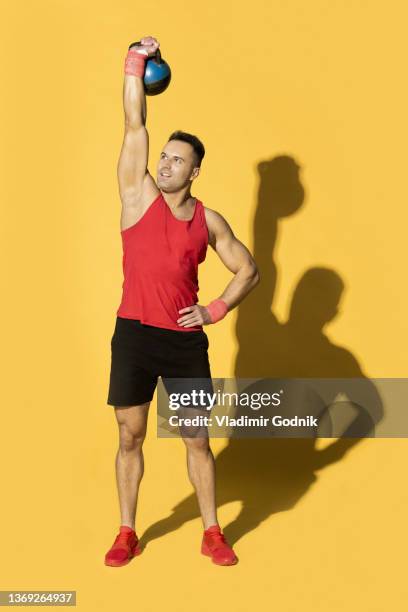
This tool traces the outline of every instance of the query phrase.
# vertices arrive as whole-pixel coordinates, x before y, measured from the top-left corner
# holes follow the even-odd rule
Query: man
[[[124,276],[122,301],[118,310],[114,334],[111,341],[112,357],[108,404],[114,406],[119,430],[119,447],[116,459],[116,473],[121,515],[121,525],[113,545],[105,557],[105,565],[122,566],[142,551],[135,530],[135,518],[139,486],[144,470],[142,446],[146,434],[148,410],[159,377],[211,379],[208,357],[208,339],[201,326],[218,322],[247,295],[259,281],[257,267],[249,251],[235,236],[223,216],[204,206],[201,201],[191,195],[191,183],[198,177],[205,150],[198,137],[179,131],[173,132],[159,156],[156,183],[148,170],[148,133],[146,129],[146,102],[143,79],[146,58],[156,53],[160,43],[150,35],[129,49],[125,62],[123,97],[125,117],[125,133],[118,166],[119,191],[122,204],[121,225]],[[182,436],[186,446],[189,477],[197,496],[204,528],[200,552],[211,557],[213,562],[222,565],[232,565],[239,560],[226,541],[217,520],[215,497],[215,464],[207,436],[197,437]],[[205,258],[208,243],[214,249],[223,263],[235,275],[221,295],[206,306],[198,305],[197,267]]]

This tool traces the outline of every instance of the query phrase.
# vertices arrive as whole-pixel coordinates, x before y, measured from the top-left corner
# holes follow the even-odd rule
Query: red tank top
[[[189,220],[179,220],[172,213],[161,192],[141,218],[133,225],[121,231],[123,251],[123,258],[122,262],[124,278],[122,286],[122,300],[116,315],[125,318],[138,319],[144,324],[186,332],[201,330],[201,325],[186,328],[177,324],[177,319],[187,313],[178,313],[179,309],[198,303],[198,265],[205,259],[208,243],[208,233],[202,201],[196,200],[193,218]]]

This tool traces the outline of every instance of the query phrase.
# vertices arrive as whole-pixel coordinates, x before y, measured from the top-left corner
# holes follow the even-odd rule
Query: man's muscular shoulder
[[[204,206],[204,211],[209,237],[209,243],[214,249],[217,238],[227,233],[232,231],[227,221],[221,214],[214,210]]]

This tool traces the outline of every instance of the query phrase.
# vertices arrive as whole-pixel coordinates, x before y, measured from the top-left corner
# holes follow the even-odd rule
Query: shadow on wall
[[[297,213],[304,206],[305,194],[299,175],[300,166],[290,156],[281,156],[258,163],[259,183],[258,199],[254,222],[253,254],[262,280],[238,307],[236,330],[239,348],[235,366],[235,377],[240,378],[308,378],[365,378],[362,368],[350,350],[333,344],[323,330],[338,313],[344,285],[340,275],[333,269],[321,267],[311,268],[304,272],[293,292],[288,320],[282,324],[273,312],[273,299],[276,285],[277,271],[274,252],[280,227],[278,222]],[[341,459],[350,448],[360,442],[361,438],[352,438],[352,425],[343,435],[321,450],[316,449],[316,438],[272,438],[242,439],[232,436],[225,448],[216,456],[217,507],[233,501],[241,501],[242,508],[237,518],[223,530],[231,545],[274,513],[292,508],[317,479],[316,472],[328,465]],[[142,539],[145,543],[175,529],[185,522],[200,516],[196,496],[194,492],[176,505],[172,514],[149,528]],[[372,382],[367,379],[366,383],[377,407],[372,426],[382,418],[381,400]],[[334,390],[334,396],[345,390],[340,387]]]

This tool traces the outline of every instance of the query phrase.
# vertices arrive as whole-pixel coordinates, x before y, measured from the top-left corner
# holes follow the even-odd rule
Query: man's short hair
[[[205,154],[205,149],[203,143],[194,135],[178,130],[173,132],[170,136],[168,140],[178,140],[189,143],[193,148],[197,158],[197,166],[200,167]]]

